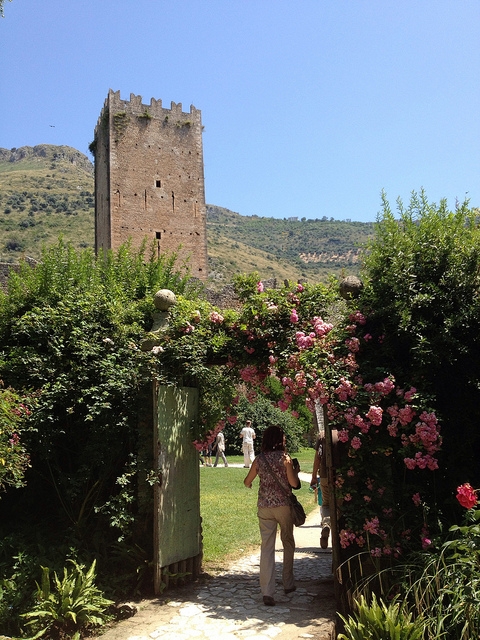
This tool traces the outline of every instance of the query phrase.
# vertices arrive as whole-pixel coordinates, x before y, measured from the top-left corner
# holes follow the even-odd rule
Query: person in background
[[[214,449],[216,449],[216,457],[215,462],[213,466],[217,468],[219,457],[223,458],[222,459],[225,467],[228,467],[228,463],[225,454],[225,440],[224,435],[222,431],[217,433],[215,444],[213,446]]]
[[[212,445],[210,444],[206,444],[200,453],[200,459],[202,466],[212,467],[212,462],[211,458],[212,452]]]
[[[318,489],[318,504],[320,505],[321,527],[320,547],[325,550],[328,546],[331,525],[331,513],[330,508],[331,504],[330,495],[330,489],[328,480],[325,451],[325,436],[324,433],[318,436],[315,448],[315,454],[311,481],[310,486]],[[332,444],[334,465],[337,452],[338,438],[338,434],[337,430],[332,430]]]
[[[246,488],[252,488],[252,482],[258,475],[260,480],[257,504],[257,512],[261,537],[260,572],[260,586],[264,604],[268,606],[275,606],[275,547],[277,527],[280,524],[280,534],[283,547],[283,558],[282,579],[285,595],[296,590],[294,579],[293,567],[295,544],[289,494],[293,487],[298,486],[299,464],[295,469],[292,460],[285,450],[285,434],[281,428],[275,425],[267,428],[263,435],[261,452],[254,460],[244,482]]]
[[[240,431],[240,436],[243,440],[242,447],[244,458],[244,468],[250,468],[255,456],[254,451],[254,444],[253,442],[256,437],[255,431],[251,426],[251,420],[247,420],[245,427]]]

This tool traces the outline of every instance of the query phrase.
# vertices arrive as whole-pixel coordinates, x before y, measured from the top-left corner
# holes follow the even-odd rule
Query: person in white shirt
[[[224,435],[221,430],[216,437],[216,441],[213,447],[215,449],[216,447],[216,457],[215,462],[213,466],[217,467],[220,456],[224,463],[224,467],[228,467],[228,463],[225,454],[225,440]]]
[[[244,458],[244,468],[250,468],[251,465],[255,457],[254,450],[254,446],[253,442],[256,437],[255,431],[251,426],[251,420],[246,420],[246,426],[240,431],[240,436],[243,440],[242,446]]]

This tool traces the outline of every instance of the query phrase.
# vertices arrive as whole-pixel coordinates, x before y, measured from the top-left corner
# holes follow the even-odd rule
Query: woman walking
[[[290,498],[291,488],[298,486],[298,467],[294,469],[292,460],[285,450],[285,434],[279,426],[270,426],[265,430],[262,441],[261,453],[255,458],[243,484],[250,489],[253,481],[258,474],[260,481],[257,506],[261,539],[260,570],[260,584],[264,605],[275,606],[275,545],[277,525],[280,525],[280,534],[283,547],[283,558],[282,581],[285,594],[295,591],[293,568],[295,546]]]

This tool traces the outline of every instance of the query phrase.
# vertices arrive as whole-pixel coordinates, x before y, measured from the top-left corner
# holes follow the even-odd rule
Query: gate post
[[[154,487],[153,534],[154,590],[157,596],[167,587],[170,580],[175,584],[179,584],[185,580],[195,578],[201,570],[202,550],[202,541],[200,507],[200,480],[198,452],[193,445],[192,426],[198,416],[198,389],[193,387],[164,386],[152,381],[151,412],[153,423],[153,466],[157,479]],[[161,289],[154,295],[154,303],[157,310],[153,318],[153,326],[141,344],[142,351],[154,351],[161,344],[161,334],[168,326],[169,310],[176,302],[175,294],[167,289]],[[143,411],[148,411],[148,407],[144,406]]]

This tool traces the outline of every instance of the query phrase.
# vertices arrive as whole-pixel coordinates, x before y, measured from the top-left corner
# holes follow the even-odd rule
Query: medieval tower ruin
[[[162,108],[162,100],[151,99],[149,106],[142,103],[142,97],[131,94],[129,101],[121,100],[120,93],[110,90],[96,126],[93,147],[95,158],[95,243],[97,252],[103,249],[116,249],[130,239],[134,247],[138,247],[146,239],[148,248],[153,240],[159,254],[177,252],[180,260],[188,258],[192,275],[203,280],[207,279],[206,214],[203,161],[201,112],[191,105],[189,113],[183,113],[181,104],[171,103],[171,109]]]

